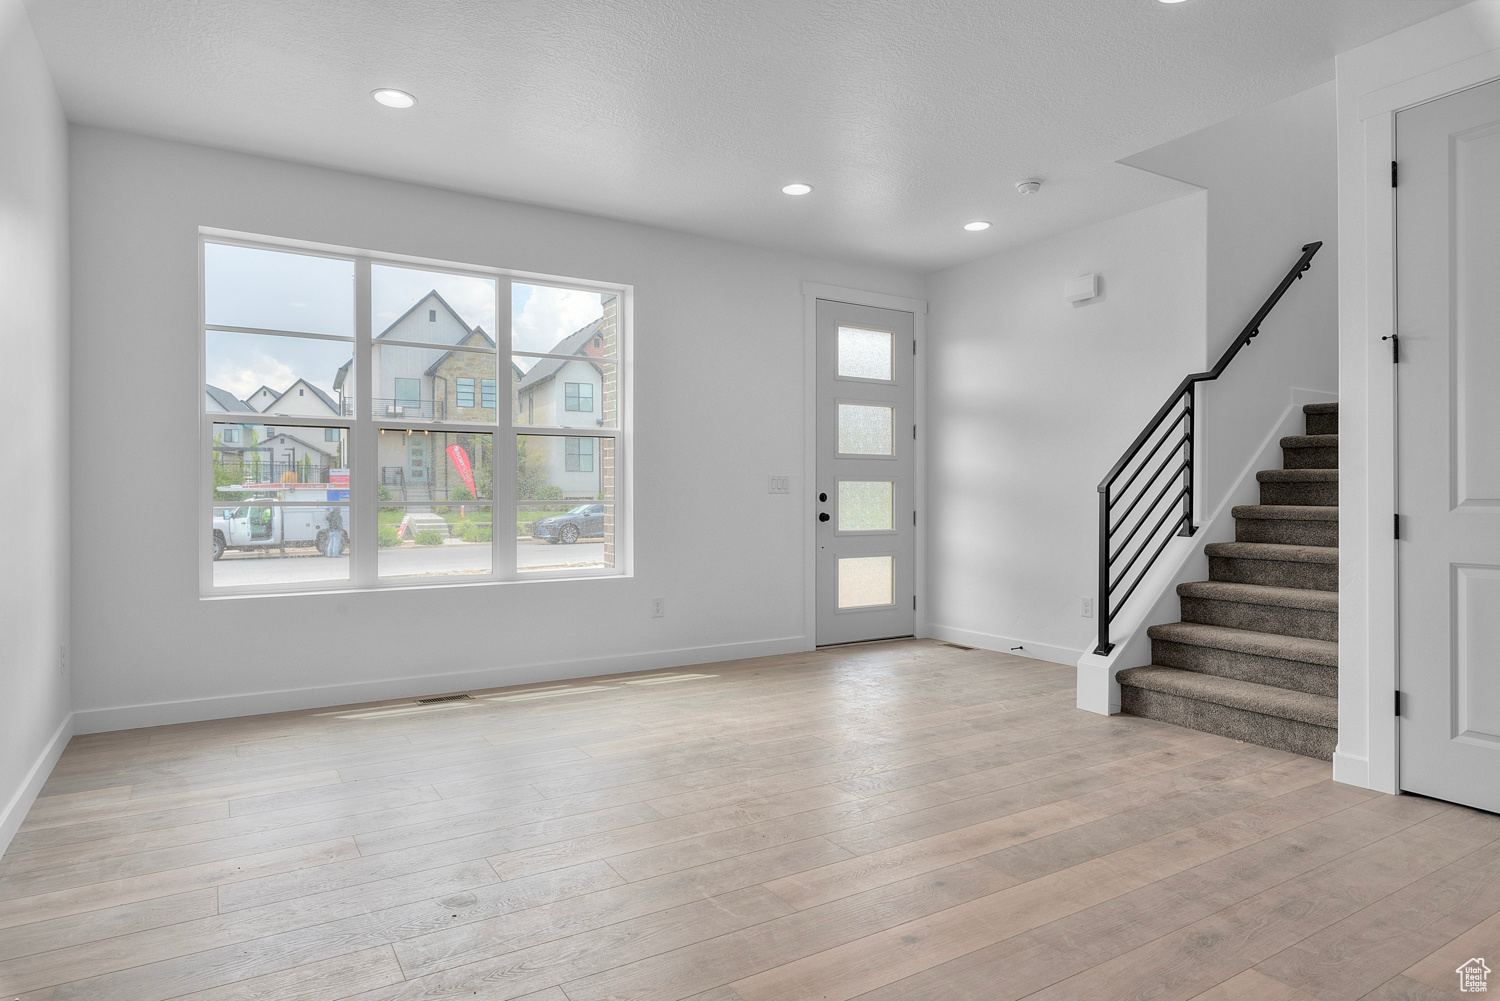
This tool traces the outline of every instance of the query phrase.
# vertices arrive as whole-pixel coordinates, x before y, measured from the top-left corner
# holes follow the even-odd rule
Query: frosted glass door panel
[[[839,559],[838,590],[838,607],[843,609],[887,605],[892,604],[892,587],[894,572],[894,558],[889,556],[843,558]]]
[[[838,450],[841,454],[864,455],[892,455],[892,408],[857,404],[838,404]]]
[[[842,377],[890,381],[893,377],[892,354],[893,336],[891,332],[842,326],[838,327],[838,375]]]
[[[838,504],[838,531],[889,531],[893,529],[893,483],[889,481],[841,481],[839,485]]]

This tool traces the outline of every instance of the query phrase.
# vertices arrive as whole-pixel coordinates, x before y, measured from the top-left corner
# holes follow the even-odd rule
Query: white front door
[[[1399,183],[1397,190],[1399,381],[1398,425],[1399,595],[1400,774],[1402,790],[1500,812],[1500,81],[1404,111],[1397,116]]]
[[[915,624],[913,314],[819,299],[816,308],[816,539],[817,543],[816,642],[822,645],[913,635]]]

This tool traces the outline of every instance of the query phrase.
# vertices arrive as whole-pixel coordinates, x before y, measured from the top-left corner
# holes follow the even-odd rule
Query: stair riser
[[[1187,597],[1181,597],[1181,621],[1336,642],[1338,638],[1338,617],[1336,612]]]
[[[1329,591],[1338,591],[1338,564],[1329,564],[1271,560],[1252,560],[1229,557],[1209,557],[1210,580]]]
[[[1338,423],[1338,413],[1324,414],[1305,414],[1306,435],[1331,434],[1339,434]]]
[[[1331,761],[1338,734],[1335,729],[1194,700],[1121,684],[1121,710],[1126,713],[1316,758]]]
[[[1152,640],[1152,663],[1157,666],[1170,667],[1329,697],[1338,697],[1337,668],[1245,653],[1160,640]]]
[[[1236,541],[1243,542],[1335,547],[1339,544],[1337,522],[1282,519],[1236,519]]]
[[[1309,447],[1283,447],[1285,469],[1338,469],[1338,446],[1311,446]]]
[[[1267,482],[1260,484],[1260,503],[1264,505],[1338,506],[1338,484],[1334,482],[1327,483]]]

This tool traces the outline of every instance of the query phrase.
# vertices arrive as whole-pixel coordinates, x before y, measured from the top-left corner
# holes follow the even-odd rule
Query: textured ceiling
[[[1181,187],[1113,161],[1330,79],[1334,53],[1460,5],[1462,0],[1099,0],[212,0],[34,0],[27,5],[70,116],[76,121],[311,162],[757,243],[929,271],[1160,200]],[[419,97],[417,108],[399,113],[373,103],[368,92],[382,86],[406,89]],[[1013,182],[1034,175],[1047,180],[1040,196],[1022,198]],[[778,188],[795,179],[817,186],[811,197],[788,198]],[[986,233],[964,233],[960,225],[978,217],[996,222]]]

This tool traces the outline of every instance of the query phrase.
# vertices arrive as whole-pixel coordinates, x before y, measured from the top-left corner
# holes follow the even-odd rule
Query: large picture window
[[[444,584],[620,573],[625,569],[619,544],[624,441],[620,386],[625,289],[584,282],[517,280],[502,270],[386,260],[374,255],[207,234],[202,237],[202,352],[205,534],[200,583],[205,594]],[[499,408],[502,360],[511,360],[506,409]]]

